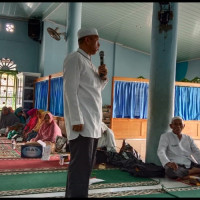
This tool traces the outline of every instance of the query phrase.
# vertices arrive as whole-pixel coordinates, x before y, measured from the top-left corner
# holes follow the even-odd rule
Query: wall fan
[[[48,29],[47,27],[47,30],[50,36],[56,40],[59,41],[60,39],[60,35],[63,35],[65,40],[66,40],[66,34],[65,36],[66,33],[65,32],[61,33],[58,33],[58,29],[59,29],[57,26],[55,30],[49,27]]]

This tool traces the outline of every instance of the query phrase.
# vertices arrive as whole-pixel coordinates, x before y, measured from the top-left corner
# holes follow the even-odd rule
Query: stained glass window
[[[11,59],[7,58],[2,58],[0,61],[0,109],[1,111],[3,106],[12,107],[14,111],[16,108],[16,84],[17,86],[16,77],[17,72],[16,69],[16,65]]]
[[[17,65],[14,63],[15,62],[8,58],[2,58],[0,61],[0,70],[16,70]]]

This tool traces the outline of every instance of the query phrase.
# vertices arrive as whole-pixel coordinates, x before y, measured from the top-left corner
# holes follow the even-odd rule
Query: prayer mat
[[[12,148],[12,144],[6,143],[0,143],[0,174],[1,172],[24,171],[29,171],[48,170],[56,170],[67,169],[68,164],[60,165],[59,163],[60,159],[60,155],[58,153],[52,154],[50,156],[50,160],[41,160],[41,158],[21,158],[21,145],[16,145],[16,149],[14,149]]]
[[[200,197],[200,192],[199,187],[189,187],[173,188],[169,188],[167,189],[163,187],[164,188],[157,189],[153,189],[135,190],[124,191],[114,192],[108,192],[92,194],[91,193],[90,198],[188,198],[186,197],[195,198]]]
[[[4,143],[5,144],[11,144],[11,140],[9,139],[6,138],[8,137],[0,137],[0,144]]]
[[[159,184],[159,181],[148,178],[135,177],[131,175],[128,172],[122,171],[119,169],[110,169],[98,170],[94,169],[92,172],[91,177],[105,180],[105,181],[98,184],[94,184],[90,185],[90,189],[99,189],[111,187],[110,188],[128,187],[141,186],[154,185]]]
[[[165,197],[169,198],[174,198],[173,196],[167,193],[161,189],[142,189],[140,190],[133,190],[125,191],[113,192],[95,193],[90,195],[89,197],[92,198],[165,198]]]
[[[186,187],[176,188],[172,188],[166,189],[165,187],[165,191],[169,194],[177,198],[200,198],[200,187],[198,186],[194,186],[190,187]]]
[[[21,147],[17,146],[16,145],[16,149],[12,149],[12,144],[6,143],[0,143],[0,159],[16,158],[20,158],[21,157],[21,153],[20,150],[21,152]]]
[[[68,164],[60,165],[59,160],[60,162],[60,156],[56,154],[57,155],[51,155],[49,160],[41,160],[41,158],[24,158],[12,159],[8,159],[0,160],[0,173],[7,172],[27,171],[31,171],[48,170],[66,170],[68,166]]]
[[[67,176],[67,170],[61,170],[59,171],[49,171],[27,172],[0,173],[0,196],[16,195],[27,194],[41,193],[52,192],[63,192],[65,191]],[[149,185],[158,184],[158,182],[148,178],[140,178],[131,176],[128,172],[124,172],[118,169],[107,169],[99,170],[93,169],[91,177],[95,177],[100,179],[104,179],[105,181],[101,183],[96,183],[89,186],[89,189],[105,188],[112,187],[116,187]]]

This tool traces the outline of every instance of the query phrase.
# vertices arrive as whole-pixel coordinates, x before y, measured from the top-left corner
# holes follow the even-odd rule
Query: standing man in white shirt
[[[185,179],[189,178],[190,175],[200,174],[200,151],[199,149],[194,142],[194,140],[189,136],[185,134],[182,134],[182,130],[184,129],[185,125],[182,118],[180,117],[173,117],[171,122],[170,127],[172,130],[172,132],[168,132],[161,135],[157,152],[159,158],[162,164],[162,165],[165,169],[166,176],[167,176],[174,179],[178,178]]]
[[[78,41],[79,47],[77,51],[70,54],[65,58],[63,68],[63,78],[64,100],[64,114],[67,136],[69,141],[70,157],[70,162],[69,164],[65,196],[68,198],[77,197],[87,198],[88,196],[89,179],[91,174],[94,162],[98,140],[101,136],[102,108],[102,97],[101,93],[108,81],[107,76],[107,68],[104,64],[98,67],[98,69],[91,63],[91,55],[94,55],[98,51],[100,46],[98,33],[95,28],[83,28],[78,31]]]

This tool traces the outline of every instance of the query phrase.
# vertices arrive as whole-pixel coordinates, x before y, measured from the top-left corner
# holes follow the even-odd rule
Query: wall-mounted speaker
[[[42,23],[41,20],[37,19],[29,19],[28,22],[28,36],[34,40],[39,41],[41,41],[41,33],[42,25],[41,27]]]

